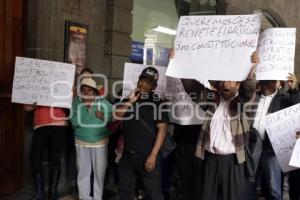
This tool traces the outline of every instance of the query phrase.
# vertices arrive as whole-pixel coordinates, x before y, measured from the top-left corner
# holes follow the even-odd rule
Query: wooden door
[[[23,117],[24,113],[21,105],[13,104],[11,102],[11,91],[14,68],[15,56],[22,56],[24,47],[23,39],[24,37],[24,19],[23,15],[24,13],[23,4],[24,0],[0,0],[0,195],[14,192],[22,187],[23,175],[23,147],[24,143],[23,134],[23,127],[24,122]]]

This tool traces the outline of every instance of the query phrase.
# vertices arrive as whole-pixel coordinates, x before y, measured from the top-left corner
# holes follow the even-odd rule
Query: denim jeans
[[[258,175],[263,177],[262,178],[262,190],[263,194],[267,200],[281,200],[282,198],[282,182],[283,178],[281,168],[273,150],[263,150],[261,157],[258,171]]]

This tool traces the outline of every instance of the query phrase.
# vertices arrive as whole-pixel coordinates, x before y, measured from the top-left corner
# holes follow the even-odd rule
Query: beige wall
[[[133,26],[132,39],[136,41],[145,42],[146,36],[147,35],[156,39],[156,45],[164,47],[169,47],[173,46],[174,36],[172,36],[156,32],[151,29],[159,25],[173,29],[177,30],[176,29],[178,21],[178,18],[175,5],[174,0],[134,0],[133,17]]]
[[[227,14],[248,14],[253,13],[254,10],[261,9],[271,9],[280,15],[288,27],[297,27],[297,43],[296,47],[295,68],[295,72],[299,81],[300,75],[300,19],[300,1],[298,0],[227,0],[228,5],[227,10]]]

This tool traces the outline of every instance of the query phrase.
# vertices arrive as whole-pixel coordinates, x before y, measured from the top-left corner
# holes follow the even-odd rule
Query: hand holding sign
[[[260,59],[257,51],[256,51],[252,54],[251,59],[251,63],[253,63],[253,65],[248,75],[247,79],[253,79],[255,76],[256,68],[260,61]]]
[[[175,51],[174,48],[171,48],[169,52],[169,59],[173,59],[175,55]]]
[[[31,111],[35,110],[37,106],[37,102],[34,102],[32,105],[28,104],[24,104],[24,110],[27,111]]]
[[[295,105],[287,108],[271,114],[268,114],[266,120],[266,130],[273,148],[275,153],[283,172],[287,172],[296,169],[289,165],[295,144],[296,140],[295,130],[300,130],[300,103]]]
[[[300,139],[297,139],[292,155],[290,160],[289,165],[295,167],[300,168]]]
[[[296,74],[289,73],[289,76],[287,77],[288,81],[287,81],[289,89],[295,89],[297,85],[297,79],[295,75]]]
[[[258,65],[260,61],[259,55],[257,51],[254,51],[252,55],[251,56],[251,64],[252,62],[254,66]]]
[[[300,132],[298,132],[300,131],[296,132],[296,139],[300,139]]]

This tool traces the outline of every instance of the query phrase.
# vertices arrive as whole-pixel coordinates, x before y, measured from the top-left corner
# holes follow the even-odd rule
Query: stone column
[[[129,57],[131,53],[131,48],[132,18],[133,0],[106,0],[106,16],[105,37],[104,60],[104,74],[108,77],[109,81],[109,96],[112,97],[112,86],[114,82],[123,78],[124,63],[129,61]],[[120,83],[117,90],[121,88]]]

